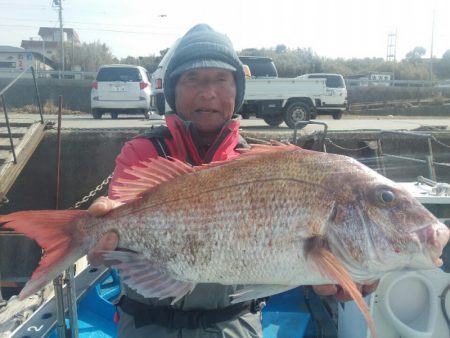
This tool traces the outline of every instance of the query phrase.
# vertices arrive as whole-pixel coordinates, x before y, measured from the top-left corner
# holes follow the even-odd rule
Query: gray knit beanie
[[[201,68],[216,68],[229,70],[234,72],[236,87],[236,96],[234,113],[238,112],[243,102],[245,89],[245,76],[242,65],[228,37],[213,30],[209,25],[203,24],[199,24],[190,29],[180,40],[170,60],[165,73],[163,84],[165,97],[170,107],[175,111],[175,85],[181,74],[189,70]]]

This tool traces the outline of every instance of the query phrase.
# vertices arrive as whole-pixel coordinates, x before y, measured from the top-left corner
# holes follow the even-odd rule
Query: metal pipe
[[[383,176],[387,177],[386,176],[386,169],[384,160],[383,156],[385,155],[383,153],[381,140],[379,137],[377,140],[377,159],[381,168]]]
[[[406,160],[419,163],[426,164],[429,162],[427,160],[423,160],[419,159],[406,157],[397,155],[387,154],[386,153],[382,155],[385,157],[388,157],[398,159]]]
[[[55,209],[58,210],[59,208],[59,199],[60,185],[60,181],[61,149],[61,120],[62,110],[63,98],[60,94],[59,98],[58,117],[57,134],[56,155],[56,190],[55,205]]]
[[[432,180],[436,181],[436,176],[434,167],[433,160],[431,156],[427,156],[426,158],[427,168],[428,166],[429,178]]]
[[[53,281],[55,296],[56,303],[57,321],[56,327],[58,334],[58,338],[65,338],[66,336],[66,326],[65,322],[64,313],[63,289],[62,287],[63,279],[62,274],[55,279]]]
[[[431,136],[426,140],[428,141],[429,155],[428,157],[427,155],[427,159],[429,163],[430,177],[432,180],[436,180],[436,175],[434,163],[434,158],[432,148]]]
[[[0,97],[2,101],[3,111],[4,109],[5,120],[8,132],[10,143],[11,149],[13,156],[14,163],[17,164],[17,159],[14,147],[14,145],[11,130],[7,112],[6,108],[6,104],[5,99],[3,93]]]
[[[70,326],[71,334],[71,338],[78,338],[78,325],[77,306],[77,302],[75,282],[75,266],[73,265],[66,269],[66,276],[65,281],[67,289],[68,311]]]
[[[39,93],[36,78],[35,71],[33,67],[31,67],[32,74],[35,91],[36,98],[40,115],[41,120],[41,124],[45,123],[44,122],[43,115],[43,111]]]

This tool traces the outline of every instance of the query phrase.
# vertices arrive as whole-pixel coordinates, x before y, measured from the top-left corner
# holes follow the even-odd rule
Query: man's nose
[[[199,90],[200,90],[200,95],[205,98],[208,99],[215,97],[216,97],[217,93],[217,89],[213,82],[211,81],[206,80],[201,82]]]

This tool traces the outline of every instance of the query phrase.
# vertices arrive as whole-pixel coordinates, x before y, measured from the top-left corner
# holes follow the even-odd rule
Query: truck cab
[[[317,105],[316,109],[318,114],[323,115],[332,115],[334,119],[340,119],[344,111],[348,110],[348,101],[347,90],[344,78],[341,74],[318,73],[311,74],[305,74],[298,77],[298,78],[315,79],[326,79],[326,90],[325,95],[317,96]]]

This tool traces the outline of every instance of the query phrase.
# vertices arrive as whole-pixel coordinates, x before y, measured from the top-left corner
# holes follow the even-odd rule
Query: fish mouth
[[[420,229],[415,231],[421,243],[424,243],[424,249],[429,251],[431,259],[436,266],[439,267],[443,265],[443,260],[440,258],[442,254],[444,248],[448,242],[450,237],[450,229],[444,224],[440,222],[434,224],[426,226]]]

